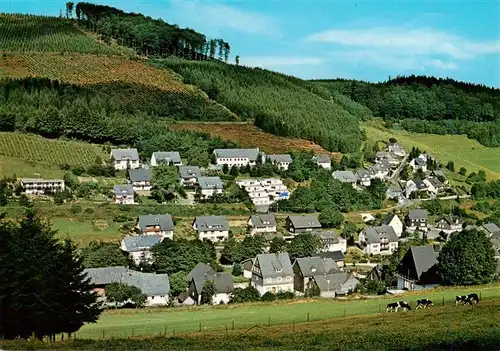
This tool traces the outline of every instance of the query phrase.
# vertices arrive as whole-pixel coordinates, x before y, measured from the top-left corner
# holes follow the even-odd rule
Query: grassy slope
[[[426,151],[438,158],[443,164],[450,160],[454,161],[456,171],[462,166],[467,169],[468,173],[473,171],[484,170],[489,180],[500,179],[500,148],[488,148],[465,136],[451,135],[419,134],[398,130],[388,130],[380,125],[380,123],[366,122],[361,125],[366,131],[367,136],[369,141],[386,141],[391,137],[396,138],[405,148],[410,149],[414,146]]]
[[[192,308],[135,310],[105,312],[97,323],[84,326],[78,333],[80,338],[95,338],[102,337],[103,329],[108,337],[115,336],[125,337],[131,335],[133,329],[134,335],[147,334],[152,335],[167,330],[181,333],[198,331],[201,323],[202,330],[207,331],[224,329],[226,324],[231,327],[234,320],[236,329],[244,329],[259,325],[269,324],[269,316],[272,324],[285,324],[306,322],[308,314],[310,321],[314,321],[349,316],[355,316],[373,314],[384,311],[387,302],[403,298],[393,297],[389,299],[374,299],[358,301],[334,301],[325,299],[311,300],[300,300],[285,302],[249,304],[248,305]],[[417,298],[428,297],[439,304],[445,299],[445,307],[454,306],[455,296],[470,291],[481,293],[483,299],[500,297],[500,290],[498,286],[487,287],[440,289],[424,292],[414,293],[404,297],[414,305]]]

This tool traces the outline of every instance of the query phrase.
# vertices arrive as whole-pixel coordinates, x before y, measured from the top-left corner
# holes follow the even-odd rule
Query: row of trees
[[[183,29],[176,25],[172,25],[160,19],[156,19],[135,13],[127,13],[116,8],[84,2],[78,2],[75,9],[78,22],[88,30],[98,33],[105,42],[109,43],[113,39],[123,46],[131,47],[138,53],[143,55],[168,56],[176,56],[194,60],[218,59],[227,62],[230,54],[230,44],[222,39],[207,39],[203,34],[189,28]],[[72,17],[73,3],[69,1],[66,5],[67,17]]]
[[[500,146],[500,90],[458,82],[450,79],[442,80],[429,77],[410,76],[375,84],[363,82],[339,80],[329,81],[320,81],[316,83],[326,87],[334,92],[338,92],[347,96],[370,109],[374,116],[382,117],[391,124],[398,121],[403,128],[414,132],[444,134],[466,134],[487,146]]]

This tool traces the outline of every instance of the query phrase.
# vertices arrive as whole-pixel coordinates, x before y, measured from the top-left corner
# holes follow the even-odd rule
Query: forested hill
[[[328,89],[332,92],[336,92],[347,96],[366,107],[376,116],[384,118],[388,125],[398,123],[406,130],[422,133],[449,134],[465,134],[486,146],[500,146],[500,89],[445,79],[421,76],[410,76],[408,77],[398,77],[382,83],[372,83],[349,80],[317,80],[312,83]]]

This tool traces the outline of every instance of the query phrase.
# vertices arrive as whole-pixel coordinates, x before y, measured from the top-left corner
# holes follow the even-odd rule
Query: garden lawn
[[[19,158],[2,155],[0,155],[0,177],[10,177],[15,176],[19,178],[23,177],[28,178],[62,179],[66,171],[62,170],[56,165],[51,165],[24,160]]]
[[[170,336],[174,333],[185,333],[203,331],[225,330],[226,326],[231,330],[234,322],[235,329],[241,329],[250,328],[257,325],[268,325],[300,323],[308,321],[315,321],[334,318],[374,314],[385,311],[386,304],[391,301],[406,300],[414,307],[417,299],[424,297],[432,299],[437,306],[442,304],[443,297],[446,305],[452,307],[455,303],[455,296],[473,292],[480,294],[483,299],[500,298],[500,286],[489,286],[462,288],[440,288],[426,292],[410,293],[406,296],[399,296],[366,300],[336,301],[324,299],[310,300],[297,300],[281,301],[274,303],[262,303],[220,306],[215,307],[211,306],[165,309],[120,310],[104,312],[97,323],[85,325],[77,334],[77,338],[127,337],[133,335],[156,335],[167,332]],[[461,305],[456,308],[467,308]]]
[[[123,235],[120,233],[119,228],[125,223],[116,223],[111,220],[106,220],[108,226],[104,229],[99,229],[89,220],[78,220],[70,218],[55,218],[51,220],[53,229],[58,231],[56,237],[62,239],[69,238],[81,246],[86,246],[90,242],[94,240],[108,241],[117,242],[117,244]]]
[[[372,142],[381,141],[388,141],[389,138],[393,137],[409,151],[414,146],[433,155],[444,165],[450,160],[454,162],[456,172],[462,167],[467,168],[467,174],[481,170],[485,171],[488,180],[500,179],[500,148],[488,148],[471,139],[464,135],[446,135],[424,134],[413,133],[401,130],[389,130],[381,126],[375,122],[365,122],[360,127],[366,131],[367,139]]]

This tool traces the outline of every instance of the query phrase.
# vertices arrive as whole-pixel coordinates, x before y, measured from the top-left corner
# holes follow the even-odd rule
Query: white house
[[[131,169],[128,171],[129,181],[135,191],[149,191],[153,188],[151,183],[153,176],[151,169]]]
[[[240,167],[248,165],[255,166],[260,153],[259,148],[253,149],[214,149],[215,163],[217,165],[226,165],[230,168],[234,166]],[[265,163],[265,158],[261,161]]]
[[[280,179],[276,178],[268,178],[264,179],[258,180],[249,179],[237,181],[238,186],[242,187],[246,190],[254,205],[268,205],[273,203],[276,201],[289,198],[290,194],[287,188]]]
[[[347,253],[347,240],[341,237],[333,230],[329,231],[319,231],[315,233],[321,240],[323,244],[322,252],[329,252],[340,251],[343,253]]]
[[[118,204],[135,204],[134,197],[134,191],[132,185],[116,185],[113,187],[113,191],[115,195],[115,203]]]
[[[389,177],[390,172],[391,170],[391,166],[387,160],[383,160],[370,167],[370,171],[372,174],[372,179],[380,179],[382,180],[388,177]]]
[[[271,154],[266,157],[267,161],[271,163],[276,165],[279,168],[283,170],[288,170],[289,166],[293,161],[290,155],[288,154]]]
[[[364,169],[360,169],[356,171],[355,176],[358,183],[360,185],[367,187],[371,185],[371,181],[374,176],[374,174],[369,170]]]
[[[262,296],[267,292],[277,293],[281,291],[286,292],[294,292],[294,274],[288,253],[272,253],[270,254],[260,254],[256,256],[252,269],[251,285],[257,289]]]
[[[146,273],[135,271],[122,266],[115,266],[113,267],[91,268],[83,270],[85,275],[90,279],[90,282],[93,286],[93,291],[100,296],[105,297],[105,290],[106,286],[112,283],[120,283],[134,286],[140,289],[142,293],[147,294],[146,306],[159,306],[168,304],[170,292],[169,278],[168,274]]]
[[[248,221],[249,230],[251,235],[261,234],[268,233],[275,233],[277,229],[276,218],[272,215],[252,215]]]
[[[23,189],[23,192],[30,195],[38,195],[45,194],[54,193],[58,191],[62,191],[65,189],[65,185],[64,180],[60,179],[53,179],[47,180],[35,178],[21,178],[20,183]]]
[[[412,168],[414,172],[420,170],[424,172],[427,172],[427,157],[420,157],[423,155],[420,155],[420,156],[411,160],[409,164]]]
[[[150,234],[152,235],[147,234],[145,235],[131,236],[127,236],[122,239],[120,247],[122,251],[127,252],[136,264],[140,264],[141,262],[152,263],[153,261],[153,257],[151,252],[151,248],[162,241],[163,237],[160,235]]]
[[[332,175],[334,179],[336,179],[340,181],[341,182],[350,184],[353,186],[355,186],[357,182],[357,178],[355,174],[351,171],[334,171]]]
[[[198,179],[201,175],[201,171],[199,167],[197,166],[180,166],[179,168],[180,180],[180,184],[183,186],[194,186],[198,183]]]
[[[156,235],[165,238],[173,239],[174,227],[174,223],[171,214],[158,214],[154,215],[150,214],[148,215],[140,215],[136,222],[135,228],[143,235]]]
[[[383,221],[383,225],[386,225],[392,227],[397,237],[401,237],[404,227],[403,223],[399,217],[398,216],[398,215],[393,212],[388,214],[387,215]]]
[[[405,189],[405,194],[408,199],[410,197],[412,193],[417,192],[415,193],[427,194],[429,189],[428,190],[428,186],[426,183],[419,179],[411,179],[406,182]]]
[[[406,151],[403,146],[398,143],[389,143],[388,146],[388,150],[389,152],[394,154],[397,156],[401,157],[405,157],[406,155]]]
[[[112,159],[114,167],[117,170],[137,169],[140,168],[140,162],[139,155],[137,149],[133,148],[131,149],[112,149],[110,157]]]
[[[391,255],[398,247],[398,238],[393,228],[387,225],[383,225],[378,227],[366,227],[359,235],[359,240],[358,242],[360,247],[366,254],[371,255]]]
[[[450,234],[450,233],[462,231],[462,223],[459,217],[457,216],[450,215],[446,215],[441,217],[436,220],[435,225],[436,230],[442,231],[445,233]]]
[[[218,273],[209,265],[204,263],[200,263],[187,275],[186,279],[188,283],[188,294],[197,304],[201,304],[201,294],[204,286],[207,281],[213,282],[215,290],[215,294],[212,298],[212,305],[222,304],[220,303],[226,304],[230,301],[230,297],[234,289],[232,277],[229,273]]]
[[[194,230],[196,230],[198,234],[198,238],[201,240],[206,239],[210,240],[214,242],[218,242],[223,241],[229,237],[229,225],[226,216],[199,216],[195,218],[192,226]]]
[[[203,176],[204,177],[198,177],[198,185],[201,191],[201,195],[203,198],[207,198],[215,195],[216,194],[221,194],[223,191],[223,186],[220,177],[216,176],[211,177],[207,177]]]
[[[324,154],[318,154],[313,156],[313,162],[318,165],[318,166],[328,170],[332,169],[331,168],[331,160],[329,156]]]
[[[248,279],[251,279],[252,277],[252,271],[253,265],[255,261],[255,258],[250,258],[241,262],[241,264],[243,271],[243,276]]]
[[[176,166],[180,166],[182,165],[182,161],[179,152],[172,151],[170,152],[153,152],[151,159],[151,166],[156,166],[163,163],[170,164],[172,164]]]

